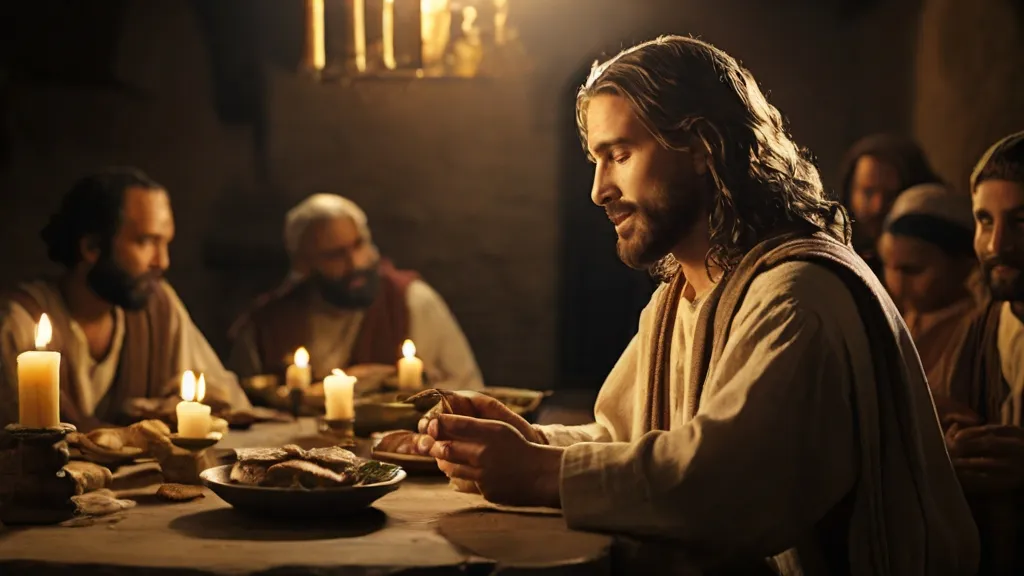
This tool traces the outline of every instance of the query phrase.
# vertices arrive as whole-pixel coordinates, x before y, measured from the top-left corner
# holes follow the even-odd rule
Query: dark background
[[[590,169],[580,149],[573,118],[573,96],[593,59],[662,33],[697,34],[744,61],[789,120],[796,140],[813,151],[829,186],[845,147],[864,134],[881,130],[906,132],[919,138],[939,172],[962,190],[974,161],[995,138],[1024,126],[1024,10],[1019,0],[830,0],[648,0],[511,0],[512,14],[534,66],[529,74],[501,79],[439,80],[359,79],[318,84],[296,72],[303,34],[300,0],[37,0],[3,3],[0,93],[0,286],[49,270],[38,232],[72,181],[100,165],[136,164],[170,189],[178,225],[169,278],[214,346],[224,353],[228,323],[253,295],[280,280],[286,265],[280,239],[283,211],[308,194],[327,190],[349,196],[367,209],[378,245],[401,266],[417,269],[445,296],[471,341],[489,385],[596,388],[634,331],[636,318],[651,289],[645,275],[627,270],[614,255],[614,234],[603,213],[589,203]]]

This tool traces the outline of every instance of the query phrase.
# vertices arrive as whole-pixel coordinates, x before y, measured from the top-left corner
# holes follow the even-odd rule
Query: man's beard
[[[1021,272],[1024,268],[1024,264],[1021,259],[1014,256],[1004,256],[991,258],[983,261],[982,266],[991,295],[994,300],[1001,301],[1020,302],[1024,301],[1024,279]],[[1004,266],[1016,272],[1007,277],[994,278],[993,269],[998,266]]]
[[[133,277],[121,267],[108,255],[103,255],[87,273],[86,281],[90,289],[103,300],[126,310],[140,310],[145,307],[161,274],[156,272],[146,273],[138,277]]]
[[[669,183],[654,190],[649,201],[643,204],[635,203],[622,203],[617,206],[610,206],[609,210],[630,212],[631,216],[626,225],[631,226],[627,238],[619,237],[617,243],[617,251],[620,258],[625,264],[635,269],[648,269],[672,251],[691,232],[701,216],[705,213],[703,192],[691,186],[688,192],[679,183]]]
[[[380,279],[378,268],[375,264],[372,268],[354,271],[339,278],[331,278],[314,271],[311,275],[311,281],[323,299],[328,303],[336,307],[346,309],[364,309],[369,307],[374,301],[379,290]]]

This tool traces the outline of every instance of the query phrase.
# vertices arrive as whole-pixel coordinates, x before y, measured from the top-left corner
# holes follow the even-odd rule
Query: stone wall
[[[921,33],[918,41],[916,59],[916,89],[914,111],[914,131],[940,174],[960,190],[966,191],[972,169],[986,149],[997,140],[1010,132],[1024,130],[1024,3],[1019,0],[977,0],[973,2],[960,2],[956,0],[925,0],[921,16]]]

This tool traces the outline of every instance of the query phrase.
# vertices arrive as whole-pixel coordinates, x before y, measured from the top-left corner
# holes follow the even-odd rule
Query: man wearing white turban
[[[415,344],[431,386],[452,389],[478,389],[483,387],[481,375],[468,341],[441,296],[414,272],[398,270],[386,259],[382,259],[373,242],[366,215],[354,202],[334,194],[313,194],[288,212],[285,219],[284,242],[292,264],[289,276],[281,287],[259,298],[251,310],[241,317],[233,329],[234,345],[228,363],[242,378],[258,374],[283,374],[297,347],[308,348],[314,381],[324,378],[332,369],[366,365],[393,365],[399,356],[403,341],[410,338]]]
[[[970,196],[953,191],[943,184],[930,183],[914,186],[899,194],[883,224],[883,231],[878,244],[878,254],[883,265],[885,285],[899,309],[910,331],[933,392],[942,391],[965,339],[968,327],[983,298],[983,288],[973,247],[974,223]]]

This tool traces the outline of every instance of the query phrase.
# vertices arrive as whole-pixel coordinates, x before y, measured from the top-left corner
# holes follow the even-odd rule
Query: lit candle
[[[31,428],[44,428],[58,426],[60,422],[59,401],[60,383],[60,366],[61,356],[59,352],[45,350],[52,337],[52,326],[46,314],[42,314],[35,329],[35,344],[36,350],[23,352],[17,356],[17,365],[19,404],[19,423],[23,426]]]
[[[365,14],[366,8],[365,4],[367,0],[352,0],[353,6],[353,27],[354,51],[357,70],[361,73],[366,71],[367,65],[366,20]]]
[[[324,29],[325,25],[324,14],[324,0],[306,0],[305,4],[306,14],[306,40],[304,57],[306,66],[310,69],[320,71],[324,69],[326,60],[325,51],[325,42]]]
[[[394,0],[384,0],[382,10],[382,30],[383,60],[386,67],[391,70],[396,69],[397,65],[395,57],[394,30]]]
[[[354,418],[354,386],[357,379],[336,368],[332,373],[324,379],[324,388],[326,415],[327,420],[342,420]]]
[[[398,372],[399,388],[403,390],[416,390],[422,388],[423,361],[415,356],[416,352],[416,348],[414,344],[411,340],[405,340],[402,347],[403,358],[398,361]]]
[[[300,347],[295,351],[293,359],[293,364],[287,367],[285,382],[289,388],[307,389],[311,383],[311,378],[310,357],[308,352],[304,347]]]
[[[211,414],[211,407],[200,403],[205,395],[205,377],[201,374],[197,383],[194,372],[189,370],[182,375],[180,394],[183,401],[176,406],[178,433],[179,437],[192,438],[205,438],[210,432],[212,423]]]

